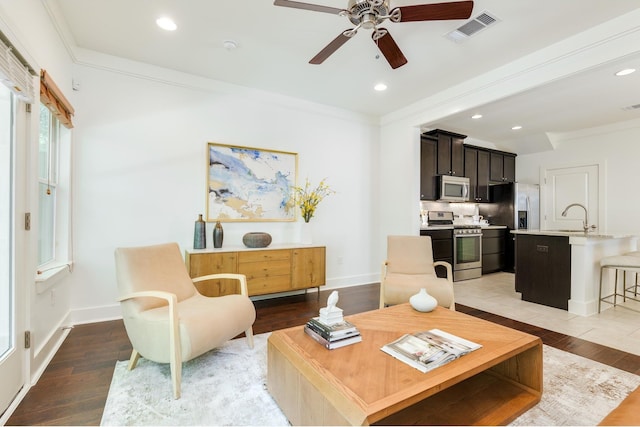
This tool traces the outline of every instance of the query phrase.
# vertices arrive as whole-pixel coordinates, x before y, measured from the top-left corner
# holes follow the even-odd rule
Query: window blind
[[[41,70],[40,83],[40,101],[45,104],[64,126],[70,129],[73,128],[72,117],[74,113],[74,109],[58,87],[45,70]]]
[[[28,103],[34,103],[35,99],[35,90],[33,82],[33,76],[37,75],[33,70],[19,54],[14,49],[6,39],[0,32],[0,81],[5,85],[19,98]]]

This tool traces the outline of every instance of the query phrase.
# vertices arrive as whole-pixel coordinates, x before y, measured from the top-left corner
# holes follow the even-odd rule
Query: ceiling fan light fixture
[[[390,6],[391,0],[348,0],[347,9],[342,9],[292,0],[275,0],[273,5],[329,13],[347,18],[355,27],[343,31],[308,62],[315,65],[323,63],[327,59],[361,28],[372,30],[372,38],[392,69],[400,68],[408,62],[401,49],[387,30],[379,27],[387,20],[393,23],[467,19],[471,16],[474,4],[474,0],[463,0],[440,3],[430,3],[396,7],[391,11]]]
[[[367,29],[373,29],[377,25],[377,21],[375,16],[371,14],[368,14],[363,17],[363,21],[362,22],[361,27]]]
[[[379,92],[384,91],[387,89],[387,85],[384,83],[378,83],[374,86],[374,90]]]
[[[156,24],[161,28],[167,31],[174,31],[178,28],[176,24],[171,18],[167,17],[161,17],[156,20]]]

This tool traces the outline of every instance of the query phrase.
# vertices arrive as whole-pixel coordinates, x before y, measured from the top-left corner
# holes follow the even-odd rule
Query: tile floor
[[[465,305],[540,327],[638,355],[640,355],[640,313],[617,307],[603,309],[609,305],[604,305],[601,313],[586,317],[573,314],[563,310],[528,302],[521,300],[520,294],[514,291],[514,274],[502,272],[482,276],[482,278],[456,282],[454,284],[456,302]]]

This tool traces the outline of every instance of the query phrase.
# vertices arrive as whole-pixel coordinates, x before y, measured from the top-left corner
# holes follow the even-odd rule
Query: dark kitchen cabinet
[[[477,193],[477,168],[478,170],[477,159],[478,149],[473,148],[469,147],[464,147],[464,176],[469,178],[469,182],[470,186],[469,191],[469,201],[477,201],[478,198]]]
[[[464,176],[464,140],[467,136],[437,129],[424,134],[437,139],[437,160],[436,175],[443,175]]]
[[[522,300],[541,304],[566,310],[568,309],[568,301],[571,295],[571,247],[569,243],[569,237],[561,236],[529,235],[517,234],[515,242],[515,283],[516,291],[522,293]]]
[[[437,200],[438,196],[438,183],[436,171],[437,167],[437,141],[438,140],[423,136],[421,137],[420,156],[420,200]]]
[[[453,229],[446,229],[444,230],[421,230],[419,235],[430,236],[432,241],[432,246],[434,261],[445,261],[451,264],[453,270]],[[436,269],[436,273],[438,277],[446,277],[446,268],[439,266]]]
[[[482,202],[489,202],[490,186],[489,188],[490,176],[490,154],[488,151],[480,150],[479,149],[477,162],[478,166],[477,177],[477,201]]]
[[[490,156],[490,181],[495,182],[506,183],[515,182],[515,155],[508,153],[496,152],[492,152]]]
[[[439,200],[438,175],[452,175],[470,178],[470,190],[469,201],[478,203],[490,202],[490,184],[515,182],[515,154],[464,144],[466,136],[442,130],[435,130],[421,134],[420,149],[420,200]]]
[[[506,247],[508,234],[508,230],[505,228],[498,229],[482,229],[482,273],[486,274],[505,270],[507,265],[506,258]]]
[[[489,183],[490,161],[490,155],[489,151],[470,146],[465,146],[464,151],[465,177],[468,177],[470,181],[470,195],[469,200],[473,202],[489,202]]]

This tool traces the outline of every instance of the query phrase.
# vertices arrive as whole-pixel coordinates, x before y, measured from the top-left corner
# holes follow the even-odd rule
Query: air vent
[[[621,109],[629,111],[632,110],[640,109],[640,104],[635,104],[630,106],[624,107]]]
[[[446,38],[457,43],[461,42],[490,26],[500,21],[493,15],[485,11],[479,15],[464,24],[458,28],[445,35]]]

